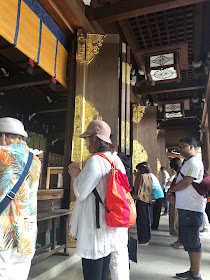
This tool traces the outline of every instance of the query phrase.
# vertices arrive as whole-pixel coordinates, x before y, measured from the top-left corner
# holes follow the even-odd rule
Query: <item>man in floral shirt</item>
[[[15,279],[26,280],[30,269],[31,261],[35,252],[35,246],[37,231],[37,191],[39,182],[40,170],[40,160],[35,156],[33,156],[33,160],[27,176],[16,194],[15,198],[10,202],[6,208],[0,215],[0,279]],[[11,190],[17,182],[24,169],[25,166],[28,159],[29,149],[25,141],[27,134],[22,123],[18,120],[13,118],[0,118],[0,199],[0,203]]]

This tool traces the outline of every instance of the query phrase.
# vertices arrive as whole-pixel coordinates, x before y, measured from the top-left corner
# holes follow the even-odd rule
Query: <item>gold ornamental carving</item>
[[[133,105],[133,122],[135,123],[139,123],[143,117],[143,116],[145,112],[146,107],[144,106],[137,105]]]
[[[130,124],[127,120],[126,123],[126,132],[125,136],[126,142],[126,149],[129,149],[130,147]]]
[[[161,164],[159,160],[157,158],[157,173],[159,174],[161,166]]]
[[[130,64],[126,63],[127,67],[127,85],[130,85]]]
[[[84,30],[80,30],[82,29],[78,30],[77,35],[77,51],[76,58],[77,62],[83,63],[84,61],[85,63],[86,57],[86,44],[87,32]]]
[[[94,58],[95,55],[99,53],[99,50],[103,43],[103,42],[105,35],[93,34],[89,34],[87,35],[86,48],[86,62],[87,64],[91,62]]]
[[[122,82],[128,85],[130,85],[130,65],[128,63],[124,62],[122,62]]]
[[[100,48],[103,44],[103,42],[105,35],[97,34],[90,34],[88,33],[84,30],[78,30],[77,35],[77,42],[78,44],[76,58],[77,62],[83,63],[85,62],[88,64],[94,59],[95,55],[99,53]]]
[[[81,96],[76,96],[75,101],[75,109],[74,128],[73,138],[72,155],[72,161],[75,161],[73,162],[78,163],[82,161],[82,145],[83,143],[81,138],[79,138],[79,135],[81,135],[83,131],[83,110],[85,101],[83,97]]]
[[[75,206],[75,201],[73,202],[71,202],[69,208],[71,212],[69,218],[69,226],[68,241],[68,247],[71,248],[76,248],[76,241],[74,236],[70,234],[70,229],[71,227],[70,222],[74,206]]]
[[[133,140],[133,155],[132,159],[133,165],[133,170],[135,169],[137,164],[145,161],[148,161],[148,157],[147,152],[144,148],[137,140]]]
[[[124,149],[125,148],[126,138],[126,126],[125,121],[121,121],[121,148]]]
[[[126,83],[126,63],[124,62],[122,62],[122,82],[125,83]]]
[[[89,123],[94,120],[102,120],[102,118],[99,113],[90,102],[86,101],[84,97],[82,96],[76,96],[75,101],[75,109],[74,128],[73,139],[72,156],[72,160],[76,163],[80,163],[83,161],[87,160],[87,159],[90,155],[85,145],[85,143],[84,139],[79,138],[79,134],[80,136],[86,129]]]
[[[94,120],[102,120],[102,118],[99,113],[96,109],[90,102],[86,101],[85,100],[84,117],[84,131],[86,130],[90,122]],[[87,149],[85,145],[85,143],[83,143],[82,156],[82,161],[83,161],[87,160],[90,155],[90,154]],[[82,141],[85,142],[85,140]]]

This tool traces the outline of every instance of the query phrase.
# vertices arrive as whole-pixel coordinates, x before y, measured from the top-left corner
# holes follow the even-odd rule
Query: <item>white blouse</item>
[[[111,167],[110,163],[105,159],[97,155],[89,158],[85,166],[78,177],[75,178],[73,187],[75,195],[77,199],[75,204],[70,223],[71,227],[70,233],[77,239],[77,254],[82,257],[88,259],[98,259],[107,256],[112,252],[116,251],[121,245],[122,240],[127,240],[127,229],[121,228],[112,228],[106,225],[105,210],[101,202],[99,207],[100,227],[98,230],[96,227],[96,220],[95,197],[92,192],[95,186],[103,202],[105,201],[107,185],[108,184],[109,174]],[[125,174],[125,169],[123,164],[117,155],[110,152],[103,152],[106,156],[117,163],[119,169]]]

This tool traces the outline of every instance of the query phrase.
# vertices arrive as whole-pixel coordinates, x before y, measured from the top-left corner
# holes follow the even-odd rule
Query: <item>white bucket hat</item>
[[[18,135],[22,136],[26,138],[28,137],[28,135],[24,128],[23,124],[17,119],[8,117],[3,117],[5,118],[0,118],[0,133],[9,133]]]

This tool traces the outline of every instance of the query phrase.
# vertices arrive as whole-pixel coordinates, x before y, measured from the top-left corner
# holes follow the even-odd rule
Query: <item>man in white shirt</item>
[[[200,273],[201,258],[202,252],[200,240],[199,235],[199,228],[201,227],[203,218],[203,208],[204,198],[195,189],[192,184],[193,182],[200,183],[203,178],[203,164],[200,159],[196,155],[196,151],[197,143],[194,138],[186,137],[180,138],[179,145],[180,153],[185,159],[177,178],[176,183],[169,189],[168,194],[168,199],[173,196],[174,192],[176,196],[176,203],[175,207],[178,209],[179,221],[179,235],[181,243],[184,245],[184,249],[188,252],[191,266],[189,271],[182,273],[177,273],[176,277],[180,279],[185,279],[192,280],[190,279],[202,280]]]

